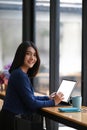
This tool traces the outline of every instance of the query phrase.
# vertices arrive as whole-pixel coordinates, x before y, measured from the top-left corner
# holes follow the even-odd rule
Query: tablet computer
[[[76,85],[76,81],[70,80],[64,80],[66,79],[62,80],[62,81],[57,91],[58,92],[56,93],[61,92],[64,94],[64,100],[62,101],[67,102],[68,102],[70,97],[73,90]]]

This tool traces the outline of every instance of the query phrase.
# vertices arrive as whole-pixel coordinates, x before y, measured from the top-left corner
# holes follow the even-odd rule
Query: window
[[[81,40],[82,42],[82,35],[81,37],[82,31],[82,0],[59,0],[61,1],[60,4],[60,56],[59,60],[60,62],[59,67],[60,83],[62,79],[65,79],[76,80],[77,82],[76,86],[72,94],[72,96],[79,95],[81,95],[81,67],[82,61],[81,57],[82,49],[82,45]],[[73,129],[69,127],[65,127],[64,125],[60,124],[59,130],[63,129],[63,125],[64,127],[64,129]]]
[[[15,51],[18,46],[22,40],[22,0],[18,1],[17,0],[13,1],[12,0],[8,1],[9,0],[5,1],[7,0],[3,1],[5,0],[2,1],[0,0],[0,70],[2,70],[5,65],[11,64],[12,61],[15,53]]]
[[[36,43],[39,50],[40,55],[41,63],[40,69],[38,74],[34,81],[36,82],[34,82],[35,84],[35,91],[47,95],[49,94],[49,0],[45,1],[44,0],[42,1],[37,0],[36,3]]]
[[[77,80],[77,85],[74,92],[73,91],[73,95],[81,95],[81,48],[81,36],[82,26],[81,28],[82,22],[82,1],[80,0],[60,0],[60,45],[59,45],[60,47],[59,68],[60,83],[63,78],[68,79]],[[49,94],[49,29],[49,17],[50,13],[49,10],[50,4],[48,0],[46,1],[41,1],[37,0],[36,3],[36,43],[39,49],[41,60],[41,65],[40,72],[36,78],[35,81],[35,87],[36,91],[41,92],[44,94]],[[37,82],[37,86],[36,84]]]
[[[76,80],[77,82],[77,84],[72,94],[73,96],[76,95],[81,95],[81,56],[82,42],[81,44],[82,38],[81,36],[82,32],[82,26],[81,28],[82,22],[82,1],[80,0],[69,0],[71,1],[65,0],[61,0],[60,7],[60,80],[64,78],[67,79]]]

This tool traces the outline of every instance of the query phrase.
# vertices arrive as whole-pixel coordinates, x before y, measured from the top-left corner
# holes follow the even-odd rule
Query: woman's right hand
[[[64,97],[63,93],[59,92],[55,94],[54,99],[55,105],[58,105],[64,98]]]

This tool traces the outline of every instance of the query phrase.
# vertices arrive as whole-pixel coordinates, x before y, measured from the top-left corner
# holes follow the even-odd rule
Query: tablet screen
[[[62,81],[57,91],[58,92],[56,93],[61,92],[64,94],[64,100],[62,101],[67,102],[68,102],[68,101],[73,89],[74,89],[76,82],[77,81],[66,80],[62,80]]]

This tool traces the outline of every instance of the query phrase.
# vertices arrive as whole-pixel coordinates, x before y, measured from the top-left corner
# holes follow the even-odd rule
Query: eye
[[[35,52],[34,56],[37,57]]]
[[[37,57],[36,54],[37,53],[33,53],[29,51],[28,52],[27,50],[26,55]]]
[[[26,55],[30,55],[31,57],[32,54],[29,50],[28,52],[27,50]]]

